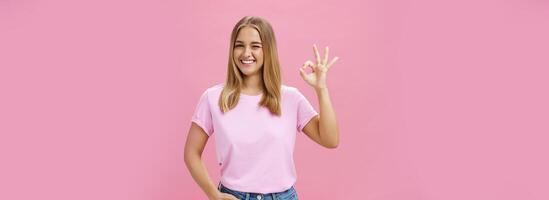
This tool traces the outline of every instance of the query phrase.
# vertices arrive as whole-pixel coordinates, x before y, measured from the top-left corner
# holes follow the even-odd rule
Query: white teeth
[[[242,60],[242,63],[246,64],[250,64],[256,61],[252,60]]]

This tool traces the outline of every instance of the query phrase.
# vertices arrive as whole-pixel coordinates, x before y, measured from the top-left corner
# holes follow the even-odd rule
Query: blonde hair
[[[234,47],[237,36],[240,30],[245,27],[250,27],[256,29],[259,33],[262,43],[262,48],[264,56],[264,60],[263,67],[260,69],[262,74],[263,80],[262,88],[264,92],[259,105],[267,108],[273,114],[279,116],[281,115],[281,107],[280,103],[281,89],[281,83],[280,66],[278,58],[275,36],[271,25],[265,20],[259,17],[251,16],[246,16],[239,21],[233,28],[230,41],[229,57],[226,82],[220,96],[219,105],[223,113],[227,112],[235,107],[239,100],[242,84],[243,86],[243,73],[239,70],[234,61],[233,56]]]

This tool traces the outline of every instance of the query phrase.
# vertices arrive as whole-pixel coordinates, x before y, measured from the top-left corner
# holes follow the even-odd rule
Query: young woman
[[[307,99],[295,88],[282,85],[275,36],[271,26],[267,21],[259,17],[246,16],[235,25],[231,35],[227,77],[226,82],[208,88],[202,95],[194,112],[185,147],[185,162],[193,178],[211,200],[255,199],[260,200],[295,200],[297,196],[294,186],[296,178],[293,156],[296,132],[301,131],[318,144],[327,148],[337,148],[339,141],[339,134],[337,122],[326,83],[326,75],[331,66],[338,60],[337,56],[328,63],[328,50],[326,46],[324,58],[319,55],[316,45],[312,45],[317,62],[307,61],[299,70],[303,79],[315,89],[319,102],[320,113],[316,112]],[[221,170],[221,180],[217,187],[213,183],[201,159],[202,152],[211,134],[216,136],[216,154]],[[312,73],[304,72],[308,68],[312,68]]]

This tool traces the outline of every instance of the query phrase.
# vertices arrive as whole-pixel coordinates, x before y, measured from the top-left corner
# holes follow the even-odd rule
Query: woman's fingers
[[[329,47],[327,46],[326,45],[324,53],[324,57],[323,59],[321,58],[317,47],[315,43],[313,46],[313,49],[317,63],[317,65],[314,65],[313,66],[314,69],[314,66],[324,66],[328,67],[336,61],[332,60],[328,65],[329,53]],[[336,60],[337,62],[337,59],[335,59]]]
[[[328,70],[338,59],[339,61],[339,57],[336,57],[333,59],[332,60],[327,66]]]
[[[239,200],[238,198],[230,194],[226,193],[222,193],[221,199],[224,200]]]
[[[314,44],[313,47],[314,53],[316,58],[317,64],[320,64],[321,60],[316,44]]]
[[[307,75],[304,69],[304,67],[300,67],[302,68],[299,68],[300,74],[302,78],[305,78],[306,74]]]
[[[230,195],[231,196],[231,200],[239,200],[237,197]]]
[[[300,74],[303,78],[307,78],[306,77],[307,74],[305,70],[310,67],[313,71],[315,71],[314,67],[314,63],[312,61],[308,60],[303,64],[303,66],[299,68]]]
[[[323,59],[322,65],[326,65],[328,61],[329,49],[328,45],[326,48],[325,46],[325,52],[324,61]]]
[[[313,72],[316,71],[316,67],[314,63],[312,61],[308,60],[307,60],[304,65],[305,70],[307,67],[311,68],[311,69]]]

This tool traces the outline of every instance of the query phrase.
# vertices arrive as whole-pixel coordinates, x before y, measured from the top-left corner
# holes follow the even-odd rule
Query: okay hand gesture
[[[327,73],[330,68],[339,58],[337,57],[333,58],[328,64],[329,47],[325,47],[324,56],[322,60],[320,56],[316,45],[313,45],[313,49],[316,59],[316,64],[309,60],[307,60],[304,64],[299,70],[302,78],[310,85],[315,88],[315,90],[323,89],[327,87],[326,82],[326,77]],[[309,67],[312,69],[312,73],[307,74],[305,71]]]

